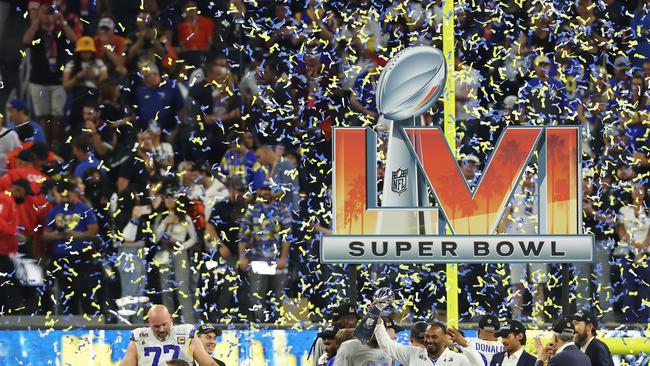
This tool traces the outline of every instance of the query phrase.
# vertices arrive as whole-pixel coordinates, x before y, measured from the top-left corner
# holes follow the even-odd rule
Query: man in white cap
[[[115,23],[112,18],[104,16],[106,17],[101,18],[98,24],[97,34],[94,38],[97,58],[101,59],[108,66],[109,75],[112,74],[124,75],[128,72],[125,66],[126,58],[126,39],[123,37],[115,34]]]
[[[480,161],[478,157],[472,154],[469,154],[462,159],[461,166],[461,170],[470,187],[475,187],[478,180],[479,175],[479,171]]]

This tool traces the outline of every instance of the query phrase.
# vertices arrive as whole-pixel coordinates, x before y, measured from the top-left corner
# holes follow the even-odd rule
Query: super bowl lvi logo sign
[[[592,262],[594,241],[591,235],[580,235],[581,221],[579,128],[552,126],[506,127],[486,164],[477,187],[471,191],[440,128],[416,126],[416,121],[443,94],[447,71],[443,54],[433,47],[412,47],[401,52],[385,66],[378,82],[376,100],[381,115],[390,121],[390,127],[381,206],[377,203],[377,136],[373,130],[366,128],[336,128],[333,135],[334,151],[333,184],[333,235],[323,237],[320,259],[326,263],[400,262],[407,263],[463,262],[467,263],[506,262]],[[498,224],[527,166],[534,163],[538,165],[539,185],[538,209],[539,221],[537,232],[524,235],[495,235]],[[447,228],[452,235],[444,235]]]

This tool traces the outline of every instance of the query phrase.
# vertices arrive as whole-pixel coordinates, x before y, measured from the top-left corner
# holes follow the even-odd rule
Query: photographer
[[[63,139],[63,129],[60,123],[64,113],[64,107],[66,99],[66,92],[63,86],[63,67],[66,59],[67,41],[74,42],[78,39],[75,32],[67,23],[60,12],[53,6],[43,3],[32,18],[32,23],[23,36],[22,43],[31,49],[30,59],[31,65],[29,79],[29,91],[33,105],[33,114],[46,130],[48,142],[52,143]],[[34,40],[41,40],[35,43]]]
[[[141,12],[137,18],[137,31],[134,36],[130,37],[127,41],[130,45],[127,52],[127,63],[133,67],[142,59],[153,60],[157,61],[162,60],[162,66],[166,68],[170,67],[176,61],[176,54],[165,34],[158,29],[152,15],[147,12]]]

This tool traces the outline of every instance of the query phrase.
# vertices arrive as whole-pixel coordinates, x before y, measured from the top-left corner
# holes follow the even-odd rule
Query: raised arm
[[[61,26],[67,39],[71,42],[76,42],[77,38],[77,36],[74,30],[72,29],[63,16],[62,13],[58,12],[56,14],[56,20]]]
[[[26,31],[23,36],[23,43],[26,45],[31,46],[33,40],[36,33],[39,28],[40,23],[37,17],[31,24],[29,28]]]
[[[454,342],[459,345],[462,349],[462,353],[466,358],[470,365],[475,366],[484,366],[484,363],[480,355],[470,344],[466,339],[460,332],[460,331],[452,327],[449,327],[448,331]]]
[[[386,330],[382,319],[380,318],[375,328],[374,332],[379,348],[389,356],[395,360],[399,361],[403,365],[409,365],[410,354],[413,353],[409,346],[399,344],[391,339]]]
[[[124,358],[120,364],[120,366],[138,366],[137,351],[136,345],[134,342],[130,342],[130,343],[127,349],[126,354]]]
[[[200,340],[194,337],[191,341],[190,347],[192,354],[192,356],[199,366],[218,366],[212,357],[208,354]]]

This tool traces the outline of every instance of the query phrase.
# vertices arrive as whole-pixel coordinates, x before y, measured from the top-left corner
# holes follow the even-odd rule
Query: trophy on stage
[[[356,338],[364,344],[368,343],[372,338],[378,319],[382,314],[385,309],[391,306],[395,298],[394,292],[389,288],[384,287],[377,290],[374,295],[373,299],[375,304],[370,306],[368,311],[357,326],[353,334]]]

